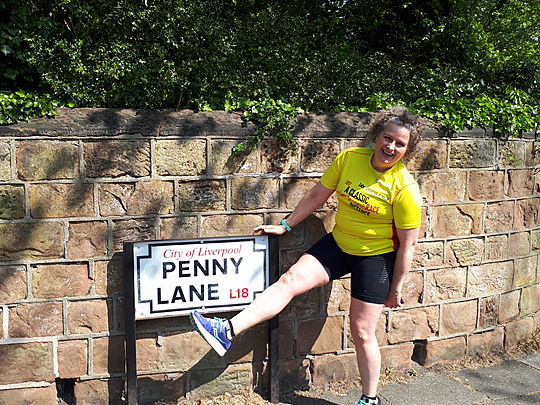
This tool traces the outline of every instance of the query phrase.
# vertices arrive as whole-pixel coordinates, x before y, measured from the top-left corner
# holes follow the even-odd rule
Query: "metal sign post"
[[[137,405],[136,338],[136,320],[152,319],[185,315],[196,309],[203,313],[239,310],[247,306],[265,289],[279,277],[279,254],[278,239],[274,235],[198,239],[194,240],[167,240],[124,243],[124,258],[126,335],[127,401],[128,405]],[[270,392],[271,402],[279,403],[278,346],[278,317],[269,320],[269,351],[271,386]]]

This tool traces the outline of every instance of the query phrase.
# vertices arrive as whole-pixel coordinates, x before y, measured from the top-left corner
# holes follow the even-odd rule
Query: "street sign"
[[[133,242],[133,255],[135,306],[135,316],[137,320],[186,315],[195,308],[203,312],[221,312],[241,309],[253,301],[269,284],[268,236],[212,238],[190,240]]]

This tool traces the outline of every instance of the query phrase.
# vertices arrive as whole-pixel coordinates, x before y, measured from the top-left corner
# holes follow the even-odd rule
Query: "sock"
[[[231,342],[235,336],[235,335],[232,323],[231,322],[229,319],[227,319],[226,332],[227,337]]]

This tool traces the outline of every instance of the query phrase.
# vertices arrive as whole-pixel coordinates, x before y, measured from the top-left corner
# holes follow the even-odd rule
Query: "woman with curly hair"
[[[278,225],[262,225],[255,228],[254,233],[281,235],[288,232],[324,204],[333,193],[337,193],[338,209],[333,230],[305,252],[293,266],[246,308],[230,319],[206,318],[195,311],[190,315],[194,326],[214,349],[223,356],[230,346],[234,336],[259,323],[275,316],[296,296],[351,273],[350,328],[356,351],[358,366],[362,383],[362,395],[356,405],[382,404],[377,392],[381,363],[380,351],[375,335],[377,323],[384,307],[397,308],[403,304],[402,291],[406,276],[410,268],[420,225],[422,200],[418,185],[401,160],[417,149],[422,129],[422,119],[400,107],[383,111],[375,116],[368,132],[368,139],[375,143],[373,148],[354,147],[345,150],[337,156],[316,185],[305,195],[291,214]]]

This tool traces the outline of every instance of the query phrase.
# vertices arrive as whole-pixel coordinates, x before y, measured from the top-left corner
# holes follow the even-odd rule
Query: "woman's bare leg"
[[[375,334],[377,323],[383,309],[383,305],[368,303],[351,297],[350,316],[351,333],[355,346],[359,371],[362,382],[362,390],[364,394],[370,397],[375,397],[377,394],[377,388],[380,376],[381,358],[379,346]]]
[[[314,257],[308,254],[304,254],[287,272],[280,277],[278,281],[270,286],[264,291],[247,307],[242,311],[230,319],[236,335],[255,325],[271,318],[279,313],[294,297],[314,288],[327,284],[329,281],[329,277],[326,271],[320,262]]]

